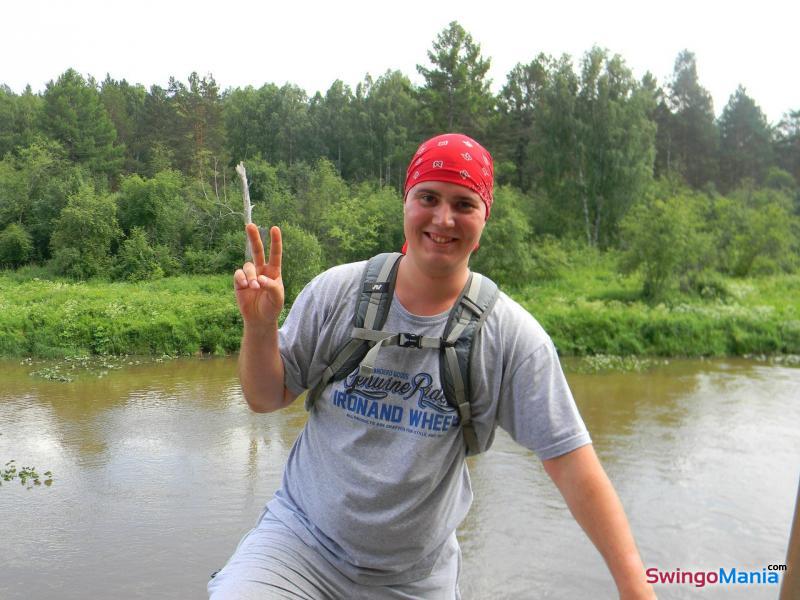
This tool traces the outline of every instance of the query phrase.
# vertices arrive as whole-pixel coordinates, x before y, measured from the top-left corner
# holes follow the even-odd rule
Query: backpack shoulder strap
[[[353,319],[354,329],[380,330],[386,321],[394,292],[398,263],[403,254],[397,253],[384,253],[368,259],[363,272]],[[333,361],[325,370],[320,381],[308,391],[305,401],[305,408],[310,411],[327,384],[332,380],[341,379],[353,370],[361,361],[369,350],[370,342],[364,339],[353,338],[351,333],[351,337],[334,355]]]
[[[473,349],[482,326],[499,296],[499,288],[490,278],[472,272],[459,298],[450,313],[443,336],[442,355],[440,362],[440,375],[447,401],[457,410],[467,449],[467,455],[473,455],[480,452],[479,444],[472,420],[471,405],[473,401],[470,388],[470,365]]]

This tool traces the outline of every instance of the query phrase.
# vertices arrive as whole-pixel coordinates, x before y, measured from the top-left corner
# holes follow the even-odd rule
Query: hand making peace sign
[[[269,262],[265,262],[264,247],[256,225],[251,223],[246,226],[246,232],[251,244],[254,262],[247,262],[234,273],[234,287],[239,308],[246,326],[261,327],[276,324],[284,304],[284,288],[281,276],[282,242],[280,229],[276,226],[270,228],[270,249]]]

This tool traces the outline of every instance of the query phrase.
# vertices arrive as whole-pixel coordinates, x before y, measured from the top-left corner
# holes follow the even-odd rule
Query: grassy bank
[[[203,352],[222,354],[238,351],[241,334],[241,320],[233,297],[231,276],[199,276],[171,278],[148,282],[134,283],[71,282],[40,280],[20,281],[10,276],[0,276],[0,356],[29,356],[50,358],[91,354],[191,355]]]
[[[512,296],[534,314],[553,338],[562,355],[589,355],[712,356],[758,354],[800,354],[800,275],[787,275],[745,280],[726,279],[724,298],[705,299],[701,297],[677,294],[670,302],[651,306],[639,299],[640,283],[636,277],[620,278],[606,258],[600,256],[571,267],[559,280],[534,285],[512,292]],[[70,282],[29,279],[7,274],[0,276],[0,356],[30,356],[46,358],[95,354],[190,355],[201,353],[229,354],[238,351],[242,324],[234,301],[230,276],[192,276],[137,283]]]
[[[751,279],[717,278],[715,289],[708,292],[715,297],[675,292],[668,301],[653,305],[640,300],[641,280],[636,276],[622,277],[613,270],[611,257],[595,256],[572,268],[557,280],[527,287],[511,295],[537,318],[552,337],[561,354],[582,356],[601,354],[623,356],[637,355],[660,356],[738,356],[750,354],[800,354],[800,275],[783,275]]]

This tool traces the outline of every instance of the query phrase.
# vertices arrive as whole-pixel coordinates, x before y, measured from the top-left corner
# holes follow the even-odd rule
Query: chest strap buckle
[[[422,336],[416,334],[408,333],[399,333],[398,344],[399,346],[407,348],[410,347],[422,348]]]

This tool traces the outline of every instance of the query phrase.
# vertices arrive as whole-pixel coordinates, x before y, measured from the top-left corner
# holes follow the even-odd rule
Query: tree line
[[[468,32],[455,21],[439,33],[419,70],[424,83],[417,87],[399,70],[367,77],[354,88],[337,79],[326,92],[311,96],[294,84],[221,89],[212,76],[192,73],[186,82],[171,78],[165,87],[86,78],[70,68],[36,94],[29,87],[20,95],[0,86],[0,266],[43,265],[53,273],[75,277],[148,278],[183,272],[224,272],[242,261],[243,244],[240,191],[231,167],[244,160],[250,174],[255,222],[285,225],[288,259],[294,246],[300,280],[325,266],[398,246],[402,242],[400,193],[408,160],[423,138],[445,131],[459,131],[477,138],[494,154],[499,201],[487,234],[503,241],[510,257],[506,262],[478,252],[476,263],[508,284],[555,272],[566,241],[627,252],[622,268],[643,270],[652,296],[689,272],[712,269],[736,275],[794,269],[797,258],[800,166],[800,110],[789,111],[778,124],[770,124],[754,99],[740,85],[716,119],[710,94],[699,82],[695,55],[685,50],[676,58],[673,75],[661,85],[650,73],[637,81],[621,57],[594,46],[578,60],[542,54],[511,69],[499,94],[492,93],[487,75],[491,62]],[[669,245],[667,249],[647,248],[657,239]]]

